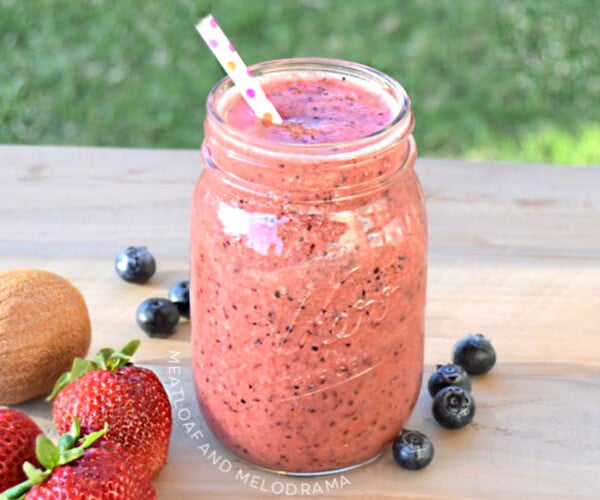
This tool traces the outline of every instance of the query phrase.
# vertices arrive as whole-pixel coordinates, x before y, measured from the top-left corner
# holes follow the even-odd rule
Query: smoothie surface
[[[343,76],[336,77],[315,75],[310,78],[267,81],[262,84],[266,94],[280,114],[283,119],[283,125],[274,125],[257,118],[241,96],[237,95],[232,99],[224,111],[224,118],[227,123],[253,137],[262,138],[282,143],[313,144],[342,142],[368,136],[379,131],[391,123],[394,118],[393,106],[381,91],[377,93]]]

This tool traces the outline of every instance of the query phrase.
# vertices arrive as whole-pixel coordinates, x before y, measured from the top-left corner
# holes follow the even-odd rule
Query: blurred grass
[[[169,2],[154,0],[0,0],[0,139],[1,143],[102,145],[107,146],[197,148],[201,139],[204,101],[211,86],[223,73],[193,28],[197,19],[211,10],[249,63],[275,58],[299,56],[321,56],[354,60],[382,69],[404,84],[412,98],[417,124],[415,132],[422,156],[541,162],[560,164],[600,164],[600,4],[595,0],[382,0],[372,1],[360,0],[180,0]]]

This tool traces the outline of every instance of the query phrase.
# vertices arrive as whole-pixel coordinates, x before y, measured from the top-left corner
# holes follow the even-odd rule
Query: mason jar
[[[251,68],[284,120],[282,126],[256,119],[228,77],[216,84],[208,98],[201,155],[203,168],[194,193],[191,211],[191,322],[193,375],[199,403],[209,428],[224,445],[245,461],[279,472],[302,475],[332,473],[352,468],[374,460],[404,428],[418,397],[422,377],[427,258],[427,229],[422,191],[415,172],[416,145],[412,135],[413,118],[407,93],[394,79],[374,69],[347,61],[302,58],[265,62]]]

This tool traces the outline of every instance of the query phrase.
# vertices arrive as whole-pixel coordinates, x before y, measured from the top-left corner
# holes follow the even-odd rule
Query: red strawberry
[[[43,432],[34,421],[27,415],[17,410],[8,408],[0,408],[0,492],[27,479],[21,465],[26,461],[35,462],[35,437]]]
[[[79,420],[84,434],[99,430],[107,423],[110,428],[105,438],[123,446],[143,468],[147,477],[151,479],[155,477],[166,462],[169,447],[172,425],[171,405],[164,387],[154,372],[148,369],[133,365],[130,361],[139,344],[137,340],[129,343],[120,351],[103,348],[92,362],[78,358],[74,361],[72,371],[62,376],[49,399],[58,393],[53,405],[54,422],[59,432],[65,432],[69,427],[73,416]]]
[[[153,500],[157,498],[156,493],[149,480],[144,476],[141,466],[133,460],[130,454],[119,445],[107,440],[95,442],[107,432],[107,427],[80,440],[80,424],[74,419],[70,430],[59,439],[56,445],[42,434],[36,439],[36,452],[43,469],[38,469],[27,461],[23,467],[27,475],[27,480],[0,494],[1,499],[53,500],[108,499],[137,500]]]

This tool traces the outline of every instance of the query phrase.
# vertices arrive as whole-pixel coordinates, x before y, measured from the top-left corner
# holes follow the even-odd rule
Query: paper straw
[[[281,125],[282,119],[273,105],[266,97],[256,78],[254,78],[241,58],[234,46],[225,35],[212,15],[208,15],[200,20],[195,27],[237,88],[256,116],[268,122]]]

